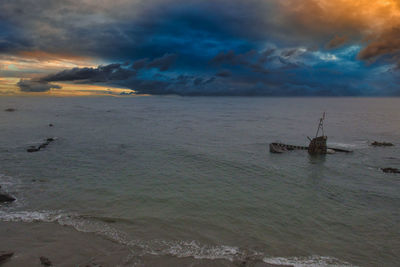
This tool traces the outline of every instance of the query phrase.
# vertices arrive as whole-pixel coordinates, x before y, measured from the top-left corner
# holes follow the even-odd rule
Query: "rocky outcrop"
[[[43,143],[36,147],[37,146],[32,146],[27,149],[27,152],[33,153],[31,152],[37,152],[41,150],[42,149],[46,148],[51,142],[55,141],[55,138],[47,138]]]
[[[13,252],[4,252],[0,251],[0,266],[3,262],[4,263],[10,259],[14,254]]]
[[[16,199],[8,194],[1,192],[0,193],[0,203],[12,202],[16,200]]]
[[[45,266],[52,266],[52,262],[47,258],[42,256],[39,258],[42,265]]]
[[[371,146],[383,147],[394,146],[394,144],[387,142],[379,142],[375,141],[371,143]]]
[[[391,173],[400,174],[400,170],[396,168],[381,168],[382,171],[386,173]]]

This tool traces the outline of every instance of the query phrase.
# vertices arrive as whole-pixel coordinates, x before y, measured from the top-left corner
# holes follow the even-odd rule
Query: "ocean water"
[[[95,233],[129,248],[135,256],[152,255],[231,260],[255,259],[274,264],[292,264],[296,266],[397,266],[400,259],[400,176],[379,171],[383,167],[400,168],[400,98],[277,98],[144,96],[122,98],[108,97],[64,98],[40,97],[0,97],[0,186],[18,199],[15,203],[0,206],[0,221],[47,222],[70,226],[78,231]],[[325,127],[329,145],[354,150],[351,154],[337,154],[311,158],[304,150],[277,155],[269,153],[268,144],[277,141],[297,145],[308,145],[307,136],[314,136],[319,118],[323,111],[327,112]],[[46,149],[36,153],[26,153],[28,146],[40,144],[47,137],[57,137]],[[396,146],[387,148],[375,148],[368,145],[373,140],[393,142]],[[16,112],[3,112],[9,107],[16,108]]]

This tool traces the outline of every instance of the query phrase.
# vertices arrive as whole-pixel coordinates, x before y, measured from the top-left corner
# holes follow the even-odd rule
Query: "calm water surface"
[[[19,199],[15,204],[0,206],[0,220],[31,221],[48,221],[72,226],[81,231],[98,233],[132,248],[132,253],[184,256],[214,259],[238,259],[249,257],[262,259],[266,262],[324,266],[329,265],[396,266],[400,260],[400,176],[381,173],[380,167],[400,167],[400,99],[348,98],[283,98],[133,97],[127,98],[93,97],[89,98],[3,97],[0,101],[0,184]],[[328,113],[325,127],[329,145],[354,150],[353,154],[337,154],[324,157],[309,157],[306,152],[300,151],[279,155],[269,153],[267,143],[277,141],[298,145],[307,145],[307,136],[315,135],[318,119],[323,111]],[[46,149],[37,153],[26,153],[26,147],[39,144],[46,137],[58,137]],[[392,148],[371,148],[368,143],[374,140],[390,141],[398,145]],[[17,108],[17,112],[2,112],[9,107]]]

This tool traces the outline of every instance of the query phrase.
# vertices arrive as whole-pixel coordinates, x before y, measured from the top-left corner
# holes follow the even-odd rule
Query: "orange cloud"
[[[359,55],[360,59],[372,59],[382,55],[395,53],[400,51],[400,33],[398,29],[400,28],[400,0],[300,0],[290,0],[288,1],[280,1],[280,5],[283,13],[291,25],[296,25],[301,34],[327,38],[338,35],[345,36],[350,36],[358,41],[363,41],[366,45]]]
[[[0,55],[0,70],[11,72],[15,71],[20,73],[23,72],[30,73],[28,72],[38,73],[58,71],[69,68],[80,67],[78,68],[87,67],[92,67],[96,66],[100,63],[91,58],[72,55],[55,53],[50,53],[42,51],[22,51],[14,55],[8,54]],[[27,77],[31,77],[30,75],[26,75]]]

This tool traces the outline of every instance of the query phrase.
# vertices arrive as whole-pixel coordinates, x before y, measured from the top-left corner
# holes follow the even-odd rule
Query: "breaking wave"
[[[310,267],[325,266],[333,267],[338,266],[352,266],[350,264],[331,257],[315,256],[304,258],[297,257],[289,258],[270,258],[265,256],[265,253],[240,249],[239,247],[220,245],[206,245],[196,241],[192,241],[140,240],[130,240],[127,234],[112,227],[105,222],[110,219],[99,218],[58,211],[20,211],[10,212],[0,211],[0,221],[15,222],[37,222],[58,223],[59,225],[72,227],[78,231],[88,233],[95,233],[107,239],[125,246],[129,247],[135,256],[151,255],[160,256],[174,256],[180,258],[191,257],[195,259],[242,261],[262,261],[266,263],[278,265],[291,265],[299,267],[312,266]]]
[[[112,241],[129,247],[133,250],[134,254],[139,256],[148,254],[153,255],[167,255],[179,257],[192,257],[196,259],[224,259],[232,261],[242,257],[246,254],[237,247],[223,246],[215,246],[203,245],[196,241],[177,241],[155,240],[146,241],[140,240],[130,240],[127,234],[112,227],[105,223],[102,218],[96,219],[93,217],[81,216],[74,214],[63,213],[62,211],[24,211],[10,212],[0,211],[0,221],[17,222],[38,222],[57,223],[63,226],[70,226],[78,231],[88,233],[94,233],[102,236]]]
[[[289,257],[291,258],[278,257],[264,258],[263,261],[270,264],[286,266],[303,267],[318,267],[322,266],[327,267],[356,267],[349,263],[342,261],[332,257],[322,256],[311,256],[309,257]]]

